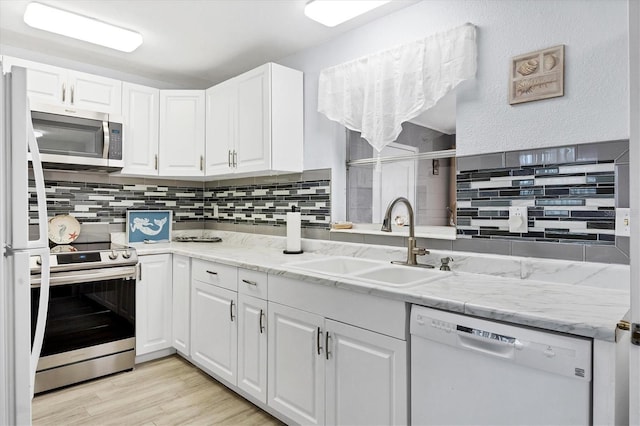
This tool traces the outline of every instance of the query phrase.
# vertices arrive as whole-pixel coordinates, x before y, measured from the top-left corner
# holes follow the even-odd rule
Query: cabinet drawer
[[[267,273],[244,269],[238,269],[238,291],[242,294],[247,294],[262,299],[267,299],[267,292],[268,284]]]
[[[238,271],[236,267],[201,260],[197,259],[193,259],[192,264],[192,278],[196,280],[228,289],[234,291],[238,290],[237,281],[238,283]]]

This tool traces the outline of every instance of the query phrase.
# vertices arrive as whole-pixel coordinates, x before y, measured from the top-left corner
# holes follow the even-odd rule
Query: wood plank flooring
[[[134,371],[122,373],[37,396],[33,401],[33,425],[159,425],[283,425],[279,421],[225,387],[180,357],[172,356],[138,365]]]

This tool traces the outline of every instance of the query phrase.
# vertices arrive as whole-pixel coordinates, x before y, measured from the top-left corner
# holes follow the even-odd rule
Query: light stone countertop
[[[309,240],[302,240],[305,253],[298,255],[285,255],[282,251],[285,245],[284,238],[217,231],[204,231],[208,234],[223,237],[223,243],[184,243],[132,244],[140,256],[167,253],[177,254],[263,272],[316,284],[332,286],[349,290],[470,315],[607,341],[615,341],[616,324],[629,310],[629,290],[603,287],[601,278],[590,284],[590,277],[613,275],[623,277],[629,271],[615,265],[581,263],[582,279],[586,285],[576,282],[575,276],[564,283],[530,279],[531,275],[544,277],[545,268],[556,271],[555,276],[563,276],[557,272],[562,269],[559,261],[541,260],[538,274],[531,274],[531,270],[536,268],[536,262],[530,258],[522,258],[522,269],[527,271],[526,277],[515,276],[514,271],[502,274],[495,265],[486,267],[494,272],[473,273],[455,270],[457,266],[481,263],[483,256],[447,252],[462,261],[452,264],[453,272],[437,272],[435,277],[424,283],[411,287],[393,287],[347,278],[341,278],[305,271],[287,266],[288,263],[345,255],[380,260],[396,260],[407,250],[402,248]],[[498,261],[511,261],[504,264],[506,271],[515,270],[515,263],[519,258],[509,257]],[[491,264],[497,256],[486,256],[484,264]],[[111,239],[116,242],[123,242],[122,236],[115,234]],[[576,262],[567,262],[566,269],[576,268]]]

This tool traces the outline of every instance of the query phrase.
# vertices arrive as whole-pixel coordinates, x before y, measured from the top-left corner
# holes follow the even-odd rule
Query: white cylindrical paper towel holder
[[[292,211],[286,214],[287,235],[286,240],[286,250],[282,251],[286,254],[299,254],[303,252],[301,248],[301,214],[295,206],[292,206]]]

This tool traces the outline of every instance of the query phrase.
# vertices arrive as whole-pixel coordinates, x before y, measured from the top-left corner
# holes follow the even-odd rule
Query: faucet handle
[[[415,255],[422,256],[429,254],[430,252],[424,248],[420,247],[414,247],[413,250],[413,252]]]

